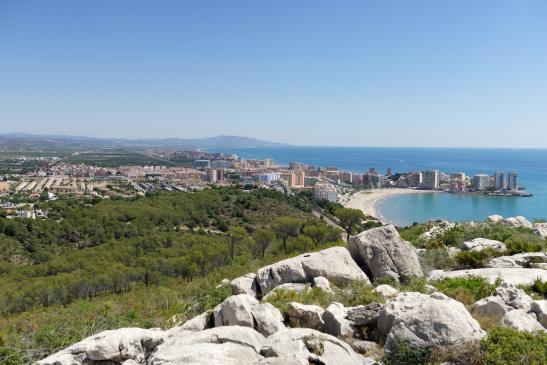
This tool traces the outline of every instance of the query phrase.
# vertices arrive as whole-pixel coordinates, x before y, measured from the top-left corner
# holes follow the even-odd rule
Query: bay
[[[378,210],[385,220],[400,225],[404,225],[440,218],[453,221],[480,220],[491,214],[506,216],[522,215],[531,220],[536,219],[547,218],[547,149],[491,149],[469,148],[383,148],[358,147],[278,147],[270,148],[219,149],[214,152],[234,153],[243,158],[273,158],[277,164],[287,164],[294,161],[321,167],[332,166],[357,173],[362,173],[372,167],[383,173],[389,167],[395,172],[419,171],[437,169],[447,173],[462,171],[471,176],[478,173],[492,174],[497,171],[516,171],[519,175],[519,183],[535,196],[529,198],[517,197],[489,197],[472,195],[438,194],[418,194],[393,196],[382,201],[378,206]]]

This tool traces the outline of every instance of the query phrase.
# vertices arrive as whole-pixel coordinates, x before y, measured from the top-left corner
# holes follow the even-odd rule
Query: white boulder
[[[181,327],[182,330],[195,331],[199,331],[204,330],[208,328],[209,319],[211,318],[212,312],[213,311],[207,311],[203,313],[199,315],[198,315],[182,324]]]
[[[543,238],[547,238],[547,223],[534,223],[532,228],[535,234],[536,234],[542,237]]]
[[[322,318],[324,322],[324,332],[339,338],[351,338],[353,335],[353,330],[350,322],[347,318],[347,312],[345,307],[341,303],[333,302],[326,308],[323,314]]]
[[[314,287],[318,288],[325,292],[329,294],[333,294],[334,292],[331,287],[330,282],[326,278],[322,276],[318,276],[318,277],[313,278],[313,283]]]
[[[446,278],[468,277],[477,276],[486,279],[489,283],[494,284],[499,277],[503,281],[515,285],[532,285],[536,279],[547,281],[547,271],[542,269],[510,268],[483,268],[481,269],[476,269],[452,271],[434,270],[429,273],[428,280],[434,281]]]
[[[505,243],[496,240],[492,240],[484,238],[476,238],[472,240],[465,242],[461,245],[461,248],[466,251],[481,251],[488,248],[501,251],[505,251],[506,247]]]
[[[363,232],[349,240],[348,245],[351,254],[355,261],[371,273],[373,279],[385,276],[393,277],[397,281],[409,279],[414,276],[419,277],[424,276],[414,247],[408,242],[401,239],[396,229],[393,225],[389,225],[371,229]]]
[[[532,302],[531,307],[531,311],[536,314],[537,320],[541,323],[543,327],[547,328],[547,300],[543,299],[544,300],[537,300]]]
[[[519,331],[535,332],[538,331],[545,331],[544,327],[539,323],[534,315],[527,312],[523,310],[514,309],[506,313],[504,317],[501,319],[500,324],[503,326],[510,327]]]
[[[258,293],[259,289],[258,284],[256,280],[256,273],[249,273],[232,280],[231,283],[234,295],[241,294],[248,294],[256,297]]]
[[[413,347],[448,346],[474,339],[479,339],[485,336],[485,332],[481,329],[479,323],[473,319],[463,304],[448,297],[441,293],[436,293],[429,295],[413,292],[403,292],[388,302],[382,310],[378,319],[378,328],[381,334],[387,335],[385,349],[390,352],[398,341],[402,341]]]
[[[361,281],[367,283],[371,283],[366,275],[353,260],[348,251],[342,247],[333,247],[328,249],[312,253],[308,253],[267,266],[258,270],[257,279],[261,292],[265,295],[274,288],[282,284],[289,283],[311,283],[314,277],[322,276],[329,280],[333,284],[343,286],[356,281]]]
[[[494,268],[522,268],[531,267],[533,263],[538,262],[547,262],[547,253],[543,252],[529,252],[525,253],[516,254],[511,256],[502,256],[491,259],[486,265],[487,267]]]
[[[487,217],[487,222],[492,223],[498,223],[502,221],[503,219],[504,218],[500,215],[491,215]]]
[[[323,316],[324,310],[320,307],[316,305],[306,305],[296,302],[290,302],[287,309],[287,313],[291,327],[298,327],[309,328],[319,330],[323,330],[324,326]]]
[[[388,298],[396,296],[399,292],[400,291],[396,289],[389,285],[385,284],[381,284],[374,288],[373,292],[376,292],[380,294],[386,298]]]

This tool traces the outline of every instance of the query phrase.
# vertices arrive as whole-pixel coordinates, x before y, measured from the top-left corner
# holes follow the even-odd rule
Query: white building
[[[483,191],[487,189],[488,188],[489,176],[485,174],[478,174],[476,175],[475,175],[473,180],[474,182],[474,187],[476,191]]]

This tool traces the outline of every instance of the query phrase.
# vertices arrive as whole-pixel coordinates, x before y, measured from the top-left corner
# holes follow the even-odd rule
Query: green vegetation
[[[484,365],[539,365],[547,363],[547,333],[543,332],[539,332],[534,334],[518,331],[508,328],[494,328],[482,342],[484,354]]]
[[[502,252],[488,248],[481,251],[463,251],[458,253],[454,258],[457,264],[456,267],[458,269],[467,269],[484,268],[489,260],[495,257],[500,256],[503,254]]]
[[[79,201],[70,199],[39,203],[39,207],[49,212],[48,218],[42,220],[0,219],[0,356],[0,363],[26,364],[101,330],[125,326],[158,327],[176,313],[186,319],[215,306],[230,294],[229,288],[216,286],[224,277],[234,277],[307,250],[324,248],[341,243],[339,231],[325,225],[311,214],[306,200],[259,188],[249,192],[236,188],[215,188],[196,193],[165,193],[125,200]],[[290,236],[277,238],[273,230],[275,224],[290,222]]]
[[[335,210],[334,214],[338,218],[340,226],[344,229],[347,234],[347,240],[349,240],[350,236],[356,228],[360,226],[365,217],[364,213],[360,209],[344,208],[340,208]]]
[[[501,284],[499,281],[494,284],[490,284],[486,279],[479,277],[469,277],[467,278],[446,278],[433,283],[436,288],[448,296],[463,303],[468,306],[472,305],[477,301],[486,297],[493,295],[495,288]]]

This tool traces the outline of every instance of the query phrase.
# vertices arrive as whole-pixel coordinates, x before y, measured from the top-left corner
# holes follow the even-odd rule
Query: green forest
[[[340,230],[327,225],[312,215],[312,203],[307,196],[287,196],[275,191],[263,189],[245,190],[233,187],[208,189],[193,193],[162,193],[131,199],[89,201],[69,199],[40,203],[39,207],[49,212],[47,219],[30,220],[0,218],[0,336],[0,356],[6,364],[21,364],[30,362],[102,329],[124,326],[158,327],[174,314],[190,317],[216,304],[230,294],[225,288],[217,287],[223,278],[240,275],[285,257],[342,243]]]

